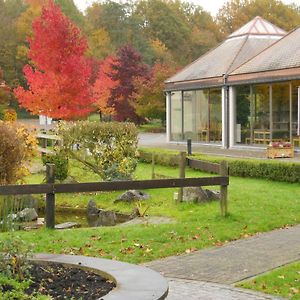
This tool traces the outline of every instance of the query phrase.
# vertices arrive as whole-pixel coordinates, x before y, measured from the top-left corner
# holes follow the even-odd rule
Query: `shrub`
[[[11,184],[16,182],[21,179],[28,174],[28,163],[35,153],[36,141],[33,135],[28,132],[24,127],[17,127],[12,124],[0,121],[0,185]]]
[[[4,112],[3,120],[9,122],[15,122],[17,119],[17,114],[15,110],[13,109],[6,109]]]
[[[61,181],[65,180],[68,176],[69,168],[69,161],[68,159],[63,152],[58,152],[54,154],[49,154],[42,156],[42,161],[44,165],[48,164],[54,164],[55,166],[55,179]]]
[[[30,247],[23,241],[20,237],[16,236],[15,237],[11,236],[10,238],[0,243],[0,272],[9,278],[16,279],[20,281],[24,280],[28,274],[29,270],[29,263],[28,259],[31,255]]]
[[[79,121],[75,122],[62,122],[59,126],[59,134],[62,138],[64,151],[72,158],[80,162],[97,174],[104,180],[119,180],[130,179],[137,165],[137,130],[134,124],[130,123],[118,123],[112,122],[106,123],[100,122]]]
[[[294,163],[270,161],[266,161],[246,159],[242,159],[232,158],[228,159],[224,159],[228,161],[229,169],[229,175],[233,176],[246,177],[269,179],[269,180],[286,182],[295,183],[300,183],[300,163]],[[169,166],[174,166],[178,165],[178,156],[175,151],[162,150],[154,149],[155,150],[147,149],[139,149],[140,156],[140,160],[144,162],[150,163],[152,160],[152,153],[154,152],[155,158],[155,162],[162,165]],[[196,155],[192,158],[215,163],[220,163],[224,158],[215,157],[211,157],[203,155]]]

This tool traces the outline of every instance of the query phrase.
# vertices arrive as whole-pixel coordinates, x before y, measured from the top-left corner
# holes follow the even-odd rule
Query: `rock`
[[[136,190],[128,190],[117,198],[114,202],[119,202],[121,201],[130,203],[134,201],[138,201],[147,200],[150,198],[150,195],[144,192]]]
[[[208,200],[208,199],[207,195],[201,187],[186,187],[184,188],[183,189],[183,201],[188,202],[207,202]]]
[[[154,225],[168,224],[172,224],[176,223],[174,219],[166,217],[159,217],[153,216],[149,216],[147,217],[138,217],[121,224],[117,225],[120,226],[128,226],[144,224],[145,225],[156,224]]]
[[[35,209],[33,208],[26,208],[21,211],[17,213],[17,219],[24,222],[28,222],[33,221],[38,219],[38,215]]]
[[[216,191],[212,191],[207,189],[203,189],[200,187],[186,187],[184,188],[183,189],[183,201],[188,202],[204,203],[210,201],[219,199],[219,193]]]
[[[219,200],[220,198],[220,192],[218,191],[206,189],[203,191],[205,191],[207,195],[209,200]]]
[[[87,213],[88,217],[90,214],[91,216],[94,215],[98,215],[99,211],[99,208],[98,210],[97,205],[95,201],[91,200],[89,200],[87,207]]]
[[[136,209],[134,209],[132,213],[130,215],[128,214],[119,213],[114,211],[99,209],[96,204],[94,200],[90,200],[87,207],[87,217],[88,223],[90,227],[111,226],[115,226],[116,224],[125,222],[136,217],[137,213]]]
[[[98,221],[100,226],[112,226],[116,225],[117,221],[116,213],[113,211],[107,211],[100,209],[98,216]]]
[[[64,223],[63,223],[55,225],[55,229],[59,229],[60,230],[64,229],[77,228],[81,227],[81,224],[74,222],[66,222]]]

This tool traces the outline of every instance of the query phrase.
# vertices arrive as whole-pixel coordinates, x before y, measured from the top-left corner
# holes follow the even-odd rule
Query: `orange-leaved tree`
[[[111,96],[111,90],[115,88],[118,84],[118,80],[113,80],[110,75],[113,72],[112,67],[112,63],[116,60],[114,55],[109,56],[100,63],[98,75],[93,87],[93,95],[95,99],[95,104],[97,108],[100,115],[100,119],[102,119],[102,115],[111,115],[115,114],[114,105],[109,105],[108,102]]]
[[[29,88],[26,90],[20,86],[14,90],[15,95],[21,105],[33,114],[42,114],[52,118],[67,119],[72,119],[84,116],[91,112],[94,99],[92,95],[92,87],[90,83],[91,71],[91,66],[89,61],[85,54],[87,47],[87,41],[82,35],[80,31],[61,11],[60,7],[50,0],[47,6],[43,7],[41,15],[34,20],[33,25],[33,37],[28,39],[29,43],[29,57],[32,62],[32,66],[26,65],[23,70],[25,74]]]

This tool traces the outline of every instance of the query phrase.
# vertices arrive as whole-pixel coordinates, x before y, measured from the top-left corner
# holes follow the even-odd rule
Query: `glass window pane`
[[[183,125],[184,131],[184,140],[191,139],[193,138],[193,133],[195,133],[195,113],[194,109],[195,103],[195,91],[185,91],[183,94],[183,101],[184,121],[184,127]]]
[[[270,140],[270,121],[269,98],[269,85],[258,85],[254,87],[253,108],[253,144],[268,144]]]
[[[221,98],[222,100],[222,94],[221,89],[213,89],[215,90],[210,90],[210,94],[209,107],[210,107],[209,114],[209,136],[210,142],[218,142],[218,143],[222,141],[222,103]]]
[[[236,115],[235,142],[237,143],[246,144],[250,144],[250,138],[251,134],[250,129],[251,116],[250,112],[251,108],[250,95],[250,86],[240,86],[236,88]]]
[[[170,137],[172,141],[180,141],[183,139],[182,136],[182,99],[181,92],[172,92],[171,95],[171,99],[170,103],[171,109],[171,135]]]
[[[281,84],[274,84],[272,87],[272,118],[273,126],[272,135],[272,139],[276,141],[276,140],[289,141],[290,137],[290,131],[289,133],[290,125],[290,116],[289,93],[289,83],[283,83]]]

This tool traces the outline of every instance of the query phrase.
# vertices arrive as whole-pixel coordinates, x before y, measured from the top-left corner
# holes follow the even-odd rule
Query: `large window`
[[[205,142],[209,142],[209,91],[207,90],[199,90],[195,92],[195,99],[196,97],[195,104],[195,129],[196,135],[194,139],[196,141]]]
[[[171,95],[171,100],[170,104],[171,108],[171,140],[174,141],[179,141],[183,140],[182,131],[182,93],[180,92],[172,92]]]
[[[184,121],[183,125],[184,135],[184,140],[191,139],[193,139],[195,131],[195,115],[194,111],[195,101],[195,91],[185,91],[183,94],[183,101]]]
[[[251,99],[250,90],[250,86],[239,86],[238,88],[237,86],[236,97],[236,126],[235,130],[236,138],[236,142],[245,144],[250,142],[251,136],[251,104],[250,97]]]
[[[235,129],[236,133],[235,142],[238,143],[258,145],[265,145],[272,141],[291,141],[291,137],[297,136],[298,112],[298,86],[300,86],[300,81],[293,81],[291,91],[289,82],[272,84],[256,85],[251,87],[241,86],[236,88],[236,120]]]
[[[273,140],[289,140],[290,134],[290,98],[289,94],[290,94],[289,90],[290,88],[288,82],[283,84],[276,84],[272,85],[272,136]]]
[[[210,142],[221,142],[222,140],[222,94],[221,89],[213,89],[215,90],[210,90],[209,101],[209,138]]]
[[[292,87],[292,126],[291,124],[292,132],[292,137],[296,137],[297,135],[297,131],[300,120],[298,120],[298,107],[299,103],[298,96],[298,89],[300,86],[300,81],[294,81]]]

